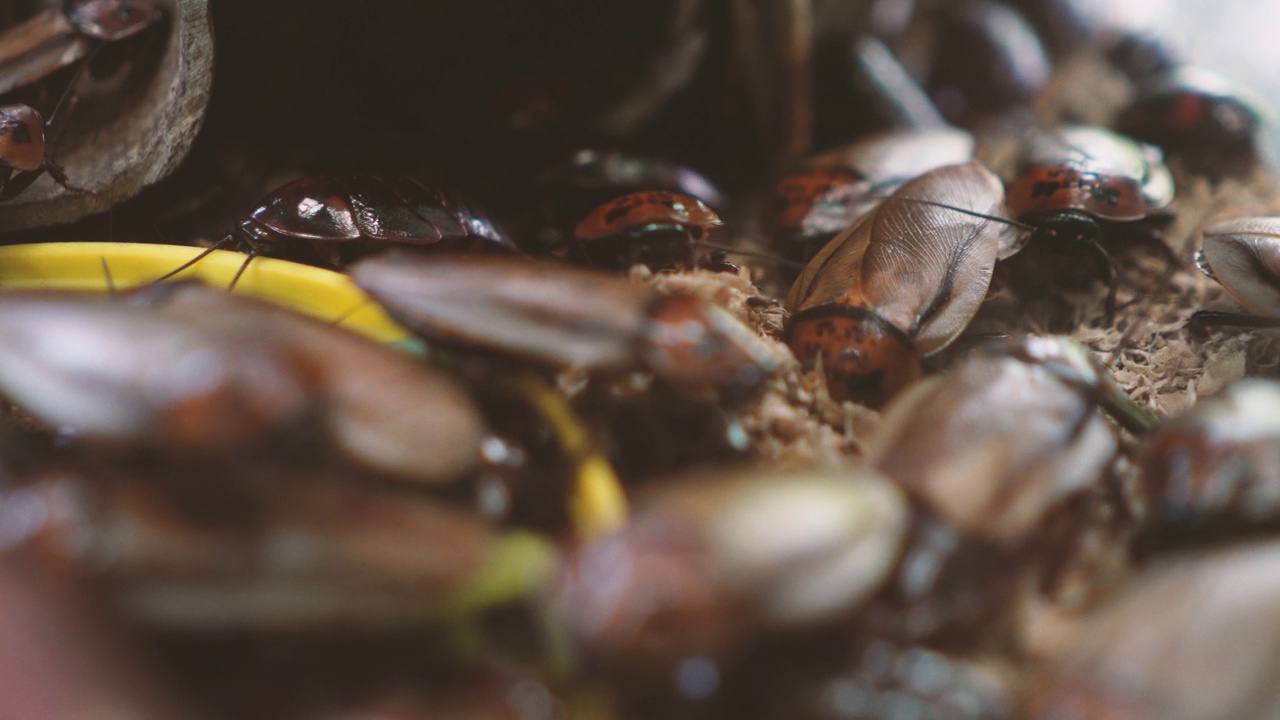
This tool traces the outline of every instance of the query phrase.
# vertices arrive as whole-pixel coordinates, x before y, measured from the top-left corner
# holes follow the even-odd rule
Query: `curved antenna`
[[[969,210],[938,202],[919,198],[907,197],[900,197],[892,195],[869,195],[865,197],[884,200],[899,200],[937,207],[954,211],[963,214],[996,222],[1030,232],[1036,231],[1036,226],[1022,222]]]

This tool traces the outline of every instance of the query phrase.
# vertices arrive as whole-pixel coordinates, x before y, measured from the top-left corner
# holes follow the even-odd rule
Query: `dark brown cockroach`
[[[1274,649],[1280,641],[1280,545],[1273,540],[1171,559],[1146,568],[1122,588],[1118,596],[1058,633],[1059,641],[1041,650],[1045,662],[1024,717],[1039,720],[1080,720],[1106,718],[1133,720],[1231,720],[1238,718],[1266,718],[1280,716],[1280,695],[1273,681],[1280,669]]]
[[[949,121],[971,124],[1019,109],[1026,111],[1048,82],[1053,71],[1047,53],[1034,29],[1016,9],[993,0],[961,0],[919,13],[900,46],[904,64],[917,69],[934,102]]]
[[[433,498],[326,469],[296,467],[264,473],[246,466],[257,482],[210,482],[194,488],[168,476],[132,476],[117,470],[80,474],[63,470],[40,474],[0,498],[0,508],[20,501],[38,521],[31,523],[25,545],[60,566],[102,583],[108,599],[126,616],[149,627],[190,632],[336,630],[419,627],[439,611],[465,612],[512,599],[550,580],[555,552],[544,542],[523,534],[503,535],[482,517]],[[472,591],[489,574],[514,572],[522,579],[495,594]]]
[[[271,455],[273,443],[283,437],[318,435],[355,466],[413,482],[437,485],[458,479],[478,467],[484,424],[470,396],[446,376],[402,354],[332,326],[262,302],[196,285],[166,286],[155,307],[138,307],[142,298],[92,298],[66,294],[7,294],[1,297],[0,392],[30,417],[91,447],[142,448],[167,457],[235,460],[239,456]]]
[[[304,177],[276,189],[231,233],[200,254],[157,280],[164,280],[197,263],[213,250],[235,246],[248,256],[232,282],[233,286],[253,257],[260,255],[279,255],[335,268],[390,245],[461,252],[518,252],[516,246],[497,223],[480,210],[473,200],[454,190],[404,176],[363,175],[340,177]]]
[[[0,96],[31,84],[60,70],[89,60],[93,52],[107,43],[119,42],[133,37],[160,21],[164,14],[155,0],[71,0],[54,6],[0,33]]]
[[[581,548],[572,559],[559,594],[559,603],[575,637],[594,655],[647,674],[666,674],[673,663],[692,656],[721,661],[747,646],[762,632],[802,628],[851,616],[881,587],[897,561],[908,523],[908,506],[899,491],[877,472],[865,470],[761,472],[673,480],[656,485],[638,501],[636,513],[625,528]]]
[[[1280,327],[1280,217],[1243,217],[1218,221],[1204,227],[1202,247],[1196,258],[1198,268],[1217,282],[1249,312],[1198,311],[1191,320],[1201,326]]]
[[[489,257],[419,257],[396,251],[356,263],[352,273],[358,285],[384,305],[399,322],[432,344],[452,345],[515,358],[553,369],[577,368],[604,375],[645,369],[671,385],[692,390],[753,388],[780,363],[765,341],[722,308],[690,295],[663,295],[608,274],[511,258]]]
[[[1153,533],[1195,536],[1197,530],[1207,533],[1242,533],[1280,520],[1280,383],[1259,379],[1247,379],[1228,388],[1222,394],[1200,401],[1191,411],[1162,425],[1149,442],[1143,462],[1143,486],[1151,501]]]
[[[1114,124],[1118,131],[1136,139],[1159,146],[1169,155],[1182,157],[1192,171],[1218,177],[1229,175],[1247,175],[1260,161],[1260,134],[1275,115],[1264,101],[1253,93],[1211,72],[1187,66],[1179,66],[1145,83],[1134,102],[1120,112]]]
[[[921,358],[945,348],[965,329],[985,297],[1002,244],[1001,226],[995,219],[1002,211],[1004,195],[999,179],[975,161],[934,170],[906,184],[855,225],[839,235],[816,255],[790,290],[785,304],[790,313],[784,337],[800,361],[810,368],[821,362],[831,397],[878,406],[921,374]]]
[[[900,574],[893,594],[909,608],[911,634],[927,634],[948,625],[991,619],[1008,600],[1017,571],[1029,561],[1045,563],[1050,572],[1056,563],[1051,556],[1086,530],[1082,505],[1112,502],[1106,479],[1119,447],[1118,433],[1105,421],[1102,409],[1138,432],[1149,428],[1153,418],[1129,399],[1083,347],[1063,337],[1032,337],[995,345],[948,372],[913,384],[886,407],[881,426],[866,448],[867,461],[893,479],[922,509],[904,567],[917,570]]]
[[[882,133],[810,158],[801,168],[779,179],[764,209],[762,224],[775,249],[791,260],[808,261],[816,251],[870,210],[888,193],[907,181],[940,167],[962,163],[973,158],[974,140],[969,133],[946,127]]]

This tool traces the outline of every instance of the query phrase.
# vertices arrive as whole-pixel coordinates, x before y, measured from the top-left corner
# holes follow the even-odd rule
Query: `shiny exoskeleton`
[[[703,256],[699,243],[706,240],[712,229],[723,224],[718,214],[699,199],[687,194],[664,191],[641,191],[618,197],[597,207],[580,222],[575,230],[575,242],[558,252],[563,257],[591,265],[623,271],[637,263],[647,264],[655,269],[690,268],[718,262]]]
[[[1026,146],[1017,178],[1008,186],[1008,206],[1015,219],[1032,227],[1031,242],[1050,251],[1067,254],[1092,253],[1106,277],[1108,286],[1107,315],[1114,315],[1116,283],[1115,269],[1110,256],[1100,243],[1105,235],[1114,236],[1126,231],[1141,233],[1140,223],[1161,213],[1173,199],[1174,184],[1158,150],[1101,128],[1086,126],[1068,126],[1034,136]]]
[[[518,249],[502,228],[479,208],[473,200],[458,191],[405,176],[358,175],[341,177],[317,176],[300,178],[273,191],[233,232],[196,257],[161,278],[170,277],[201,260],[208,252],[233,245],[248,255],[245,264],[258,255],[277,256],[336,268],[392,245],[455,252],[486,252],[517,253]]]
[[[713,208],[723,208],[728,204],[725,196],[711,181],[691,168],[669,160],[635,155],[619,151],[584,148],[539,172],[536,181],[540,195],[539,242],[544,247],[558,248],[571,241],[575,225],[596,207],[622,195],[649,190],[681,193],[695,197]]]

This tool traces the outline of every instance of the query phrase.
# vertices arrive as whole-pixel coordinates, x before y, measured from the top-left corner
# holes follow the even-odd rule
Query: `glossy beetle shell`
[[[44,121],[39,112],[28,105],[0,105],[0,166],[23,172],[36,171],[43,167],[45,160],[45,132]]]
[[[359,240],[376,241],[415,246],[438,246],[462,249],[487,248],[509,251],[516,249],[504,232],[470,200],[458,192],[403,176],[366,175],[342,177],[306,177],[287,184],[271,193],[240,227],[248,237],[269,241],[304,240],[328,243],[347,243]]]
[[[792,314],[785,335],[801,362],[812,366],[820,356],[828,374],[828,388],[834,398],[846,400],[858,395],[879,401],[889,397],[919,371],[909,360],[912,353],[925,356],[946,347],[968,324],[985,296],[1000,248],[1001,228],[993,221],[967,214],[963,210],[996,216],[1002,212],[1003,190],[997,178],[976,162],[934,170],[908,183],[856,225],[840,234],[816,255],[792,287],[785,304]],[[911,200],[951,205],[955,210]],[[870,315],[875,317],[869,327],[862,325]]]
[[[1221,220],[1206,226],[1203,231],[1203,245],[1199,257],[1201,264],[1231,295],[1252,312],[1271,317],[1280,316],[1280,217],[1247,217]]]
[[[1025,150],[1019,175],[1009,186],[1009,210],[1019,219],[1068,210],[1077,210],[1097,219],[1122,222],[1141,220],[1171,202],[1173,197],[1172,180],[1157,151],[1101,128],[1082,126],[1070,126],[1035,136]]]

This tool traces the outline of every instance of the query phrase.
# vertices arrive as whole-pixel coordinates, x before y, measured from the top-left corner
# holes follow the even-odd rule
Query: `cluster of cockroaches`
[[[1093,263],[1104,292],[1102,324],[1118,317],[1116,248],[1141,241],[1175,269],[1185,262],[1157,233],[1173,219],[1174,185],[1161,151],[1211,179],[1256,172],[1261,110],[1217,79],[1178,65],[1147,37],[1100,36],[1092,47],[1139,89],[1113,127],[1003,125],[1048,82],[1053,42],[1009,4],[976,0],[928,10],[931,42],[898,50],[923,90],[877,64],[889,106],[936,102],[942,113],[922,126],[859,138],[796,162],[746,202],[732,202],[702,175],[678,163],[601,146],[579,147],[537,173],[538,201],[500,223],[465,193],[440,183],[393,175],[306,177],[275,190],[230,235],[150,285],[105,294],[0,293],[0,393],[10,406],[0,432],[0,717],[181,717],[193,701],[230,717],[320,717],[1235,718],[1279,714],[1269,608],[1280,599],[1280,553],[1269,534],[1280,521],[1280,385],[1251,379],[1164,421],[1133,401],[1087,347],[1064,336],[1001,337],[926,373],[926,363],[965,336],[1006,260],[1030,251],[1049,263]],[[246,254],[233,285],[256,256],[274,256],[341,270],[429,348],[423,358],[227,289],[167,280],[220,248]],[[73,0],[0,36],[0,89],[9,90],[88,63],[102,44],[127,40],[163,19],[162,5],[143,0]],[[770,467],[755,456],[741,421],[788,378],[834,401],[880,410],[879,424],[840,467]],[[1206,226],[1196,263],[1252,313],[1197,312],[1201,327],[1280,325],[1280,218],[1230,218]],[[10,198],[45,171],[72,192],[34,107],[0,105],[0,157]],[[790,285],[776,339],[706,295],[644,282],[656,273],[688,274],[708,289],[727,277]],[[627,486],[629,518],[583,478],[583,455],[605,453]],[[1005,182],[983,164],[983,129],[1016,136],[1017,158]],[[106,607],[165,668],[169,683],[92,619]],[[21,27],[40,27],[70,51],[18,56],[12,39]],[[1021,3],[1031,21],[1053,3]],[[779,300],[755,293],[746,307],[776,306]],[[74,105],[73,73],[57,104]]]

